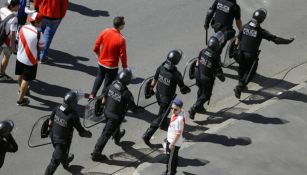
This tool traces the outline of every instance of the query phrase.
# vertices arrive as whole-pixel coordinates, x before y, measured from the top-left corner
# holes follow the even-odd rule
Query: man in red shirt
[[[98,65],[99,69],[96,78],[90,95],[90,99],[95,97],[103,81],[105,80],[103,90],[113,82],[117,76],[119,59],[121,60],[122,65],[123,69],[127,69],[127,63],[126,44],[125,39],[120,31],[124,29],[125,22],[123,16],[116,16],[113,21],[113,28],[108,28],[102,31],[98,37],[95,42],[93,51],[97,54],[98,58]]]
[[[57,29],[65,15],[68,8],[68,0],[35,0],[34,2],[34,6],[37,11],[39,11],[39,13],[43,15],[43,19],[41,29],[44,35],[45,44],[45,48],[44,49],[40,54],[40,63],[44,63],[48,61],[47,54],[49,48],[55,33],[56,33]]]

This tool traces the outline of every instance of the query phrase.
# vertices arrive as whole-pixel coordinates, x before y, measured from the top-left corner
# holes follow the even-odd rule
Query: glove
[[[209,29],[209,25],[205,24],[204,25],[204,29],[207,30]]]
[[[86,131],[83,132],[79,134],[81,136],[79,137],[91,138],[92,137],[92,133],[91,132],[86,130]]]
[[[147,99],[151,97],[151,96],[155,94],[153,90],[153,87],[151,85],[152,80],[150,80],[146,83],[145,88],[145,93],[144,91],[145,96],[145,99]]]
[[[180,87],[180,90],[182,94],[186,94],[191,92],[191,90],[188,86],[184,85],[181,89]]]

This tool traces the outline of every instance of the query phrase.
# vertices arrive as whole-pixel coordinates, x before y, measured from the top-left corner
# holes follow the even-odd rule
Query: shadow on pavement
[[[46,82],[44,82],[40,80],[35,80],[32,82],[30,82],[30,91],[32,91],[38,94],[46,96],[61,97],[61,98],[64,97],[65,94],[70,91],[70,89],[53,84],[50,84]]]
[[[259,104],[264,102],[273,97],[276,97],[281,100],[291,100],[300,102],[307,103],[307,96],[306,94],[295,91],[287,91],[282,94],[278,96],[273,94],[261,91],[260,92],[256,91],[252,91],[250,90],[247,92],[256,94],[258,95],[254,95],[254,98],[250,98],[247,100],[242,101],[243,103],[248,104]],[[291,88],[290,86],[289,90]]]
[[[186,175],[195,175],[197,174],[190,173],[183,171],[183,174]]]
[[[135,118],[146,121],[146,122],[150,123],[158,116],[145,109],[141,109],[140,112],[137,113],[127,112],[126,116],[132,117]]]
[[[50,49],[49,49],[48,53],[48,57],[52,59],[52,60],[46,63],[48,65],[55,66],[66,69],[77,71],[81,71],[90,75],[95,76],[96,76],[98,68],[97,67],[89,66],[85,65],[80,63],[80,61],[85,62],[83,61],[88,61],[89,59],[84,57],[76,56],[71,55],[71,54],[56,50]]]
[[[66,170],[68,171],[73,175],[83,175],[81,172],[81,170],[85,167],[78,165],[70,165],[68,169]]]
[[[208,142],[222,145],[227,146],[235,146],[239,145],[243,146],[250,145],[252,142],[250,138],[248,137],[240,137],[236,138],[228,137],[223,135],[204,133],[197,135],[188,140],[190,142]]]
[[[210,112],[209,115],[209,116],[206,120],[202,121],[196,121],[194,122],[200,125],[215,124],[221,123],[229,119],[243,120],[255,123],[262,124],[273,124],[277,125],[289,123],[287,120],[275,117],[266,117],[262,115],[255,113],[247,113],[235,114],[230,112],[218,113],[214,113]]]
[[[138,78],[135,78],[131,80],[131,84],[138,84],[142,83],[145,79],[140,77],[136,77]]]
[[[76,4],[70,1],[68,6],[68,10],[72,11],[77,12],[83,15],[93,17],[97,17],[101,16],[106,17],[110,16],[108,11],[97,10],[93,10],[89,8],[82,5]]]

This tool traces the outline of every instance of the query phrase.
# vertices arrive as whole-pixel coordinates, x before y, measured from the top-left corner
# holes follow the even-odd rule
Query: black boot
[[[235,97],[238,99],[240,99],[241,94],[242,90],[243,89],[239,86],[236,86],[235,90],[234,88]]]
[[[92,161],[99,162],[100,162],[107,159],[108,158],[104,155],[99,153],[91,153],[91,157]]]
[[[142,138],[144,140],[145,144],[149,146],[150,148],[151,145],[150,140],[153,134],[156,132],[157,128],[151,126],[151,127],[148,128],[144,134]]]
[[[206,110],[203,106],[201,107],[197,110],[198,113],[205,114],[206,112]]]
[[[64,163],[62,164],[64,169],[68,169],[69,165],[69,163],[73,161],[74,157],[74,154],[69,154],[69,155]]]
[[[189,118],[193,120],[195,119],[196,109],[195,110],[195,105],[194,105],[189,109],[188,114],[189,112]]]
[[[120,140],[125,134],[125,130],[124,129],[120,131],[117,131],[115,135],[113,136],[115,144],[118,145],[119,145],[120,141]]]

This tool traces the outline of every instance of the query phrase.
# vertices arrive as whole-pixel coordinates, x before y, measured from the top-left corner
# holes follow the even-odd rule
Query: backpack
[[[16,15],[14,14],[10,14],[10,15],[6,17],[6,18],[1,21],[0,26],[0,46],[4,43],[8,36],[6,33],[5,29],[6,27],[7,22],[14,17],[16,17]]]

